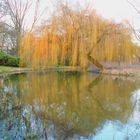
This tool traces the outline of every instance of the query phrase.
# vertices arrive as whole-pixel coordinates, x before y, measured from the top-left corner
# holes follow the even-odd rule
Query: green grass
[[[13,67],[1,66],[0,67],[0,74],[3,74],[13,72],[21,70],[19,69],[21,68]]]
[[[34,69],[30,68],[26,68],[16,67],[2,66],[0,66],[0,75],[6,74],[10,74],[19,73],[33,71],[49,71],[47,70],[51,71],[66,72],[72,72],[77,71],[75,72],[80,71],[79,69],[75,67],[65,66],[53,67],[39,68]]]

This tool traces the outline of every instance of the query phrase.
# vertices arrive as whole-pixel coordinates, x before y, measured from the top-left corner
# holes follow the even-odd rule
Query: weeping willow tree
[[[22,46],[20,50],[21,62],[21,66],[26,65],[30,67],[36,68],[40,68],[50,66],[56,66],[60,65],[65,66],[79,66],[83,69],[87,69],[92,63],[99,68],[103,69],[101,62],[118,62],[131,63],[137,53],[138,49],[133,43],[131,37],[131,30],[124,24],[117,24],[110,21],[104,19],[96,14],[95,10],[90,10],[87,8],[83,10],[74,10],[69,6],[65,5],[61,5],[58,13],[52,17],[50,21],[38,28],[35,32],[31,33],[27,33],[23,39]]]
[[[106,38],[105,39],[101,41],[100,45],[93,50],[93,52],[96,58],[101,61],[108,62],[119,62],[132,64],[135,59],[135,58],[139,51],[139,48],[132,42],[132,38],[131,36],[132,32],[131,31],[127,26],[128,25],[121,24],[117,24],[119,25],[115,25],[111,30],[111,35],[106,36]]]

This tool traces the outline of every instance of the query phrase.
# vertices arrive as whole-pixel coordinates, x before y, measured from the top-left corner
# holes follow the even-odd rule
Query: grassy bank
[[[8,74],[23,73],[29,72],[33,72],[37,71],[35,72],[41,71],[45,72],[46,71],[50,71],[65,72],[83,72],[80,68],[76,67],[65,66],[55,67],[50,67],[39,69],[26,68],[10,67],[4,66],[0,66],[0,75]],[[140,66],[136,66],[138,67],[130,67],[114,68],[104,69],[101,73],[103,74],[112,75],[133,76],[140,77]],[[98,72],[94,70],[91,70],[87,72],[94,72],[92,73]]]
[[[80,72],[81,70],[79,68],[75,67],[64,66],[60,67],[50,67],[44,68],[38,69],[40,68],[36,69],[28,68],[15,67],[1,66],[0,67],[0,75],[8,74],[23,73],[30,72],[34,72],[43,71],[41,72],[50,71],[65,72]]]
[[[0,66],[0,75],[5,74],[12,73],[16,73],[20,72],[24,70],[24,68],[12,67],[4,66]]]

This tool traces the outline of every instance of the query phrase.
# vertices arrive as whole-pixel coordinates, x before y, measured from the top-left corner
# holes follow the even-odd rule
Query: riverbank
[[[31,71],[31,69],[25,68],[12,67],[4,66],[0,66],[0,75],[12,74],[25,72],[30,71]]]
[[[80,68],[76,67],[65,66],[59,67],[49,67],[40,69],[24,68],[12,67],[0,66],[0,75],[14,74],[23,73],[39,71],[50,71],[65,72],[83,72]],[[107,75],[114,75],[127,76],[131,76],[140,77],[140,66],[135,66],[137,67],[131,66],[129,67],[119,67],[111,68],[107,68],[102,71],[94,70],[88,70],[88,72],[99,73],[101,73]]]
[[[80,68],[67,66],[57,67],[50,67],[38,69],[28,68],[14,67],[0,66],[0,76],[5,75],[13,74],[17,74],[31,72],[41,72],[50,71],[65,72],[81,72]]]
[[[135,65],[132,65],[128,66],[124,67],[126,66],[122,67],[124,66],[121,67],[109,68],[104,69],[102,72],[103,74],[112,75],[128,76],[131,76],[140,77],[140,66],[139,65],[133,66]]]

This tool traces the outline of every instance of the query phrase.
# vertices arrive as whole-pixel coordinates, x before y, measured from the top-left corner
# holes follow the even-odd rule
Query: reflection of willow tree
[[[117,79],[113,79],[108,77],[96,76],[86,74],[82,75],[79,74],[75,75],[67,73],[52,73],[46,74],[32,74],[24,76],[24,75],[19,76],[19,83],[18,88],[20,88],[20,94],[21,99],[19,99],[21,108],[19,108],[19,116],[16,118],[13,117],[16,121],[18,117],[23,123],[27,131],[28,129],[27,137],[29,132],[35,134],[39,136],[43,136],[47,139],[50,135],[55,136],[59,139],[70,137],[73,137],[74,134],[78,136],[87,136],[91,133],[95,133],[97,128],[101,127],[102,124],[107,120],[119,120],[124,123],[125,123],[130,114],[131,111],[133,111],[133,106],[130,99],[132,91],[136,89],[140,82],[134,82],[129,80],[116,78]],[[8,82],[4,82],[7,87],[13,83],[14,78]],[[16,99],[16,98],[13,94],[13,98]],[[19,122],[18,126],[21,127]],[[15,101],[12,102],[16,103]]]

